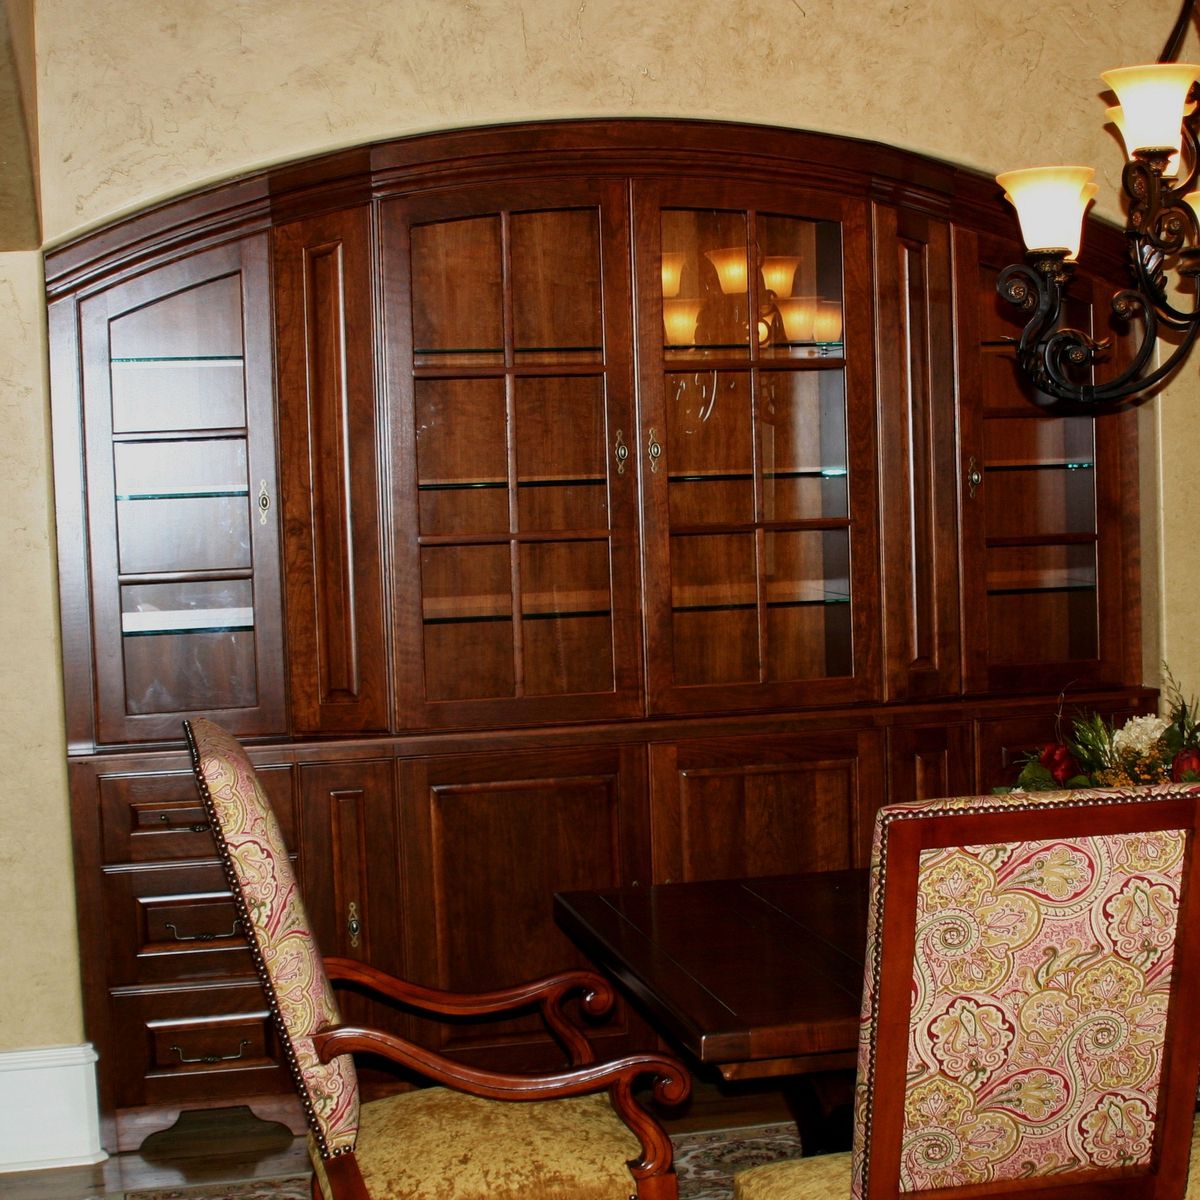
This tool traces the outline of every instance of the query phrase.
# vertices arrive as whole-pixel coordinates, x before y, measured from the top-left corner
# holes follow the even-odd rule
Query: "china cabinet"
[[[989,180],[890,148],[783,130],[695,122],[609,121],[459,131],[363,147],[249,176],[125,219],[48,254],[56,486],[70,775],[88,1037],[97,1045],[106,1145],[127,1148],[189,1106],[242,1103],[299,1125],[276,1045],[188,771],[180,720],[208,714],[240,736],[269,784],[322,947],[441,988],[487,988],[586,960],[552,922],[555,890],[843,867],[866,860],[873,811],[884,801],[972,791],[1011,781],[1023,753],[1053,735],[1060,703],[1120,715],[1154,708],[1140,681],[1135,427],[1127,416],[1094,417],[1040,407],[1010,368],[1016,319],[994,295],[995,273],[1014,257],[1015,222]],[[392,1026],[452,1054],[513,1069],[554,1064],[556,1050],[524,1020],[484,1036],[466,1025],[445,1036],[394,1013]],[[1093,287],[1073,321],[1100,324],[1105,289],[1122,282],[1122,237],[1098,225],[1080,271]],[[598,1033],[606,1053],[646,1044],[654,1033],[628,1005]],[[385,1015],[349,995],[346,1016],[382,1023]]]

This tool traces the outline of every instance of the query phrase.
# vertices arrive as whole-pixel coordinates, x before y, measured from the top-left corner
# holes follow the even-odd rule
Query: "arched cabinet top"
[[[362,146],[287,163],[174,198],[96,229],[46,253],[46,286],[50,298],[107,286],[126,275],[273,225],[383,198],[460,185],[554,177],[696,178],[722,176],[869,199],[984,231],[1016,235],[1016,220],[992,177],[893,146],[817,132],[726,122],[630,118],[526,123],[430,133]],[[1084,256],[1099,273],[1108,273],[1124,259],[1124,238],[1112,224],[1091,218]]]

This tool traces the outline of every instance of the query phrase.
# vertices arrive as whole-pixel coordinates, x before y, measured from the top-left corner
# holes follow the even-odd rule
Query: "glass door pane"
[[[255,236],[131,278],[81,302],[87,484],[93,500],[90,523],[96,674],[98,743],[179,738],[179,716],[200,711],[215,716],[240,735],[278,732],[284,727],[283,670],[270,332],[248,317],[270,287],[267,238]]]
[[[662,207],[647,247],[657,256],[642,266],[640,279],[661,285],[663,343],[658,357],[661,421],[650,424],[649,489],[661,497],[668,588],[658,590],[652,573],[650,591],[665,608],[671,689],[761,688],[853,677],[855,668],[850,576],[852,504],[843,321],[842,222],[787,214],[772,207]]]
[[[636,587],[633,529],[637,484],[628,460],[633,431],[627,331],[614,341],[608,327],[623,312],[619,300],[606,300],[606,287],[619,296],[628,261],[591,184],[570,185],[581,197],[568,203],[506,205],[495,187],[485,192],[492,211],[471,213],[474,194],[425,200],[389,207],[385,234],[408,246],[412,286],[411,329],[400,331],[395,344],[411,344],[419,547],[414,567],[421,597],[422,721],[482,721],[498,700],[561,717],[566,702],[577,703],[581,714],[632,709],[636,704],[637,653],[629,643],[637,606],[619,612],[613,598]]]
[[[126,711],[131,715],[249,706],[256,700],[252,523],[256,512],[249,469],[240,276],[230,275],[185,288],[109,321],[112,452]]]

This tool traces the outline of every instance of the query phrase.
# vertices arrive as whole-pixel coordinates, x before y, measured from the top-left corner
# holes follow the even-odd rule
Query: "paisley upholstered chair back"
[[[905,1193],[955,1187],[1064,1185],[1068,1197],[1119,1179],[1127,1195],[1182,1196],[1187,1167],[1200,1052],[1198,994],[1200,916],[1195,835],[1200,792],[1179,787],[970,797],[885,807],[878,816],[872,866],[872,914],[868,937],[853,1165],[853,1196]]]
[[[210,720],[198,719],[184,724],[200,791],[235,900],[313,1135],[323,1157],[354,1148],[358,1128],[359,1094],[353,1060],[346,1054],[322,1065],[313,1049],[312,1034],[341,1021],[315,942],[280,828],[250,761],[238,741]]]

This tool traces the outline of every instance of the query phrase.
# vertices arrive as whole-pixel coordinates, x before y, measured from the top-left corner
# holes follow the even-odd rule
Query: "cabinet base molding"
[[[0,1173],[94,1164],[108,1158],[101,1146],[95,1074],[96,1053],[90,1044],[73,1045],[0,1053]]]
[[[280,1094],[275,1095],[240,1097],[232,1101],[228,1099],[190,1101],[179,1105],[157,1105],[119,1109],[116,1115],[116,1151],[120,1153],[138,1150],[149,1135],[173,1129],[185,1113],[216,1109],[245,1108],[259,1121],[285,1126],[296,1138],[307,1134],[308,1126],[299,1102],[295,1094]]]

